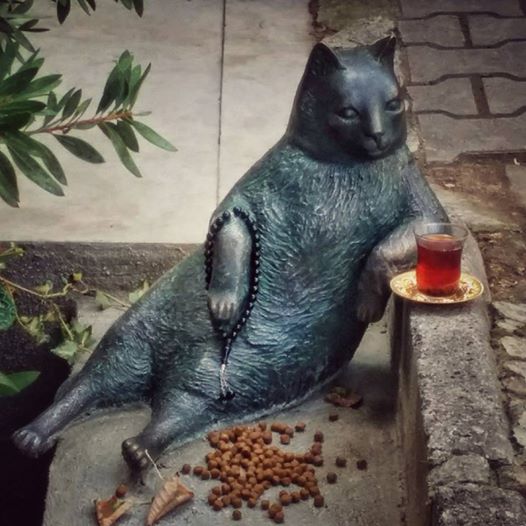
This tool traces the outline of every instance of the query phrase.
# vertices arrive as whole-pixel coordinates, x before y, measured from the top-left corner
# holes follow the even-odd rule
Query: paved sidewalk
[[[427,161],[451,162],[462,153],[488,153],[521,152],[526,150],[526,17],[519,0],[429,0],[425,2],[418,0],[401,0],[402,16],[399,27],[406,48],[410,77],[408,88],[423,138]]]
[[[204,240],[209,217],[218,202],[236,181],[283,133],[297,85],[313,42],[307,0],[158,0],[147,4],[142,19],[113,2],[100,1],[93,16],[87,17],[77,5],[62,27],[55,21],[53,3],[38,3],[36,10],[48,17],[42,22],[52,30],[33,37],[46,59],[45,71],[64,73],[63,92],[75,85],[97,101],[113,60],[125,49],[129,49],[143,65],[152,62],[152,70],[138,103],[138,110],[154,110],[144,121],[169,139],[179,150],[173,155],[141,141],[141,153],[135,157],[145,177],[137,179],[122,167],[109,143],[97,129],[78,136],[88,137],[108,161],[103,165],[91,165],[78,160],[52,142],[64,163],[69,182],[65,197],[59,198],[46,193],[21,176],[21,208],[15,211],[0,201],[0,238],[13,240],[195,243]]]

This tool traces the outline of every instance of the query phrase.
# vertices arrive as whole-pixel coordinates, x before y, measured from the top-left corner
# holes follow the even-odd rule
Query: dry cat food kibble
[[[367,470],[367,461],[363,459],[356,461],[357,470]]]
[[[347,463],[347,461],[345,458],[337,456],[335,463],[337,467],[346,467]]]
[[[184,464],[181,469],[182,474],[189,474],[191,471],[191,466],[188,464]]]
[[[329,484],[333,484],[336,483],[337,479],[337,477],[336,473],[332,472],[329,472],[326,477]]]
[[[191,473],[203,480],[218,479],[218,483],[212,487],[208,495],[208,503],[214,510],[219,511],[229,507],[234,508],[232,516],[233,520],[240,520],[244,501],[248,508],[255,508],[265,491],[275,486],[287,488],[280,491],[278,501],[261,500],[260,506],[275,523],[283,523],[285,519],[283,508],[312,498],[317,502],[325,503],[319,489],[314,466],[323,466],[322,447],[323,433],[319,431],[315,433],[314,442],[306,453],[297,453],[283,449],[273,443],[273,439],[278,439],[273,433],[279,434],[279,442],[284,445],[291,444],[295,431],[302,432],[306,427],[304,423],[298,423],[293,427],[281,422],[273,422],[272,424],[260,423],[254,426],[237,426],[208,434],[208,442],[214,449],[206,455],[206,465],[192,468],[187,464],[183,465],[182,473]]]
[[[338,420],[339,419],[339,415],[335,413],[329,415],[329,421],[334,422]]]

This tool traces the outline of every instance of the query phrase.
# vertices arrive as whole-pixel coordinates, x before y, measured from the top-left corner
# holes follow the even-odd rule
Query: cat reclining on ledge
[[[166,274],[110,328],[83,369],[62,386],[53,405],[31,423],[15,433],[14,440],[20,449],[35,456],[49,449],[65,426],[90,407],[149,399],[152,407],[151,421],[140,434],[122,443],[123,456],[132,468],[141,469],[147,466],[146,450],[156,458],[171,442],[181,443],[196,434],[230,420],[247,420],[298,401],[338,373],[351,359],[369,322],[381,318],[389,294],[388,281],[393,273],[404,269],[414,261],[412,223],[423,217],[435,221],[446,221],[446,214],[413,162],[405,145],[406,129],[404,106],[393,70],[395,40],[389,37],[370,46],[335,52],[320,43],[313,48],[296,96],[289,125],[283,138],[239,180],[213,214],[204,251],[197,251]]]

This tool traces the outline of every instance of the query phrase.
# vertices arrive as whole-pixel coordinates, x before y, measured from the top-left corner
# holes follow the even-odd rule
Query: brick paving
[[[401,0],[402,18],[398,25],[406,51],[409,79],[407,88],[423,139],[427,162],[452,162],[462,153],[510,153],[526,151],[526,20],[525,3],[517,0]]]

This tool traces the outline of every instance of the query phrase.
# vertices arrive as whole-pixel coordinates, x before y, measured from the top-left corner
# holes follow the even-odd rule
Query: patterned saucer
[[[416,282],[416,271],[412,270],[394,277],[390,283],[391,290],[397,295],[414,302],[430,304],[455,304],[470,301],[480,296],[484,290],[483,284],[475,277],[466,273],[461,273],[459,288],[454,294],[447,296],[430,296],[423,293],[418,290]]]

